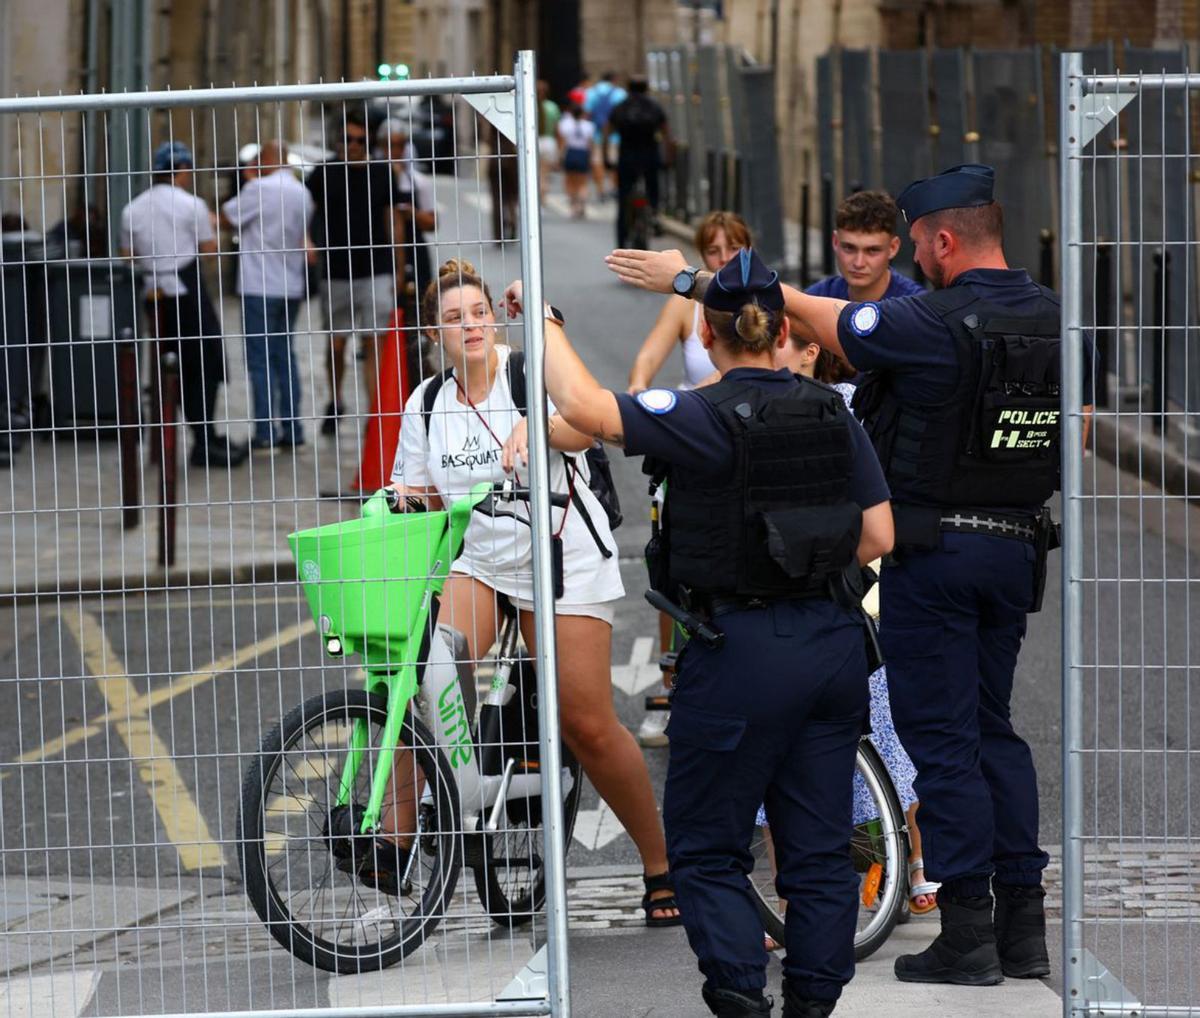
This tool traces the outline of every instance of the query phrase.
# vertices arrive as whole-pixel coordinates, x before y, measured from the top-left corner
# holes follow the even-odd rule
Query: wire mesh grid
[[[1200,706],[1191,651],[1195,583],[1200,570],[1194,539],[1200,521],[1193,503],[1197,360],[1196,97],[1200,79],[1180,73],[1095,74],[1075,53],[1063,62],[1063,133],[1064,336],[1093,338],[1099,357],[1081,358],[1082,343],[1067,343],[1064,404],[1070,419],[1064,464],[1064,957],[1066,1014],[1200,1014],[1200,751]],[[1082,436],[1088,422],[1106,455],[1083,458]],[[1096,403],[1091,422],[1074,407]]]
[[[515,77],[0,101],[0,125],[17,171],[2,178],[4,368],[0,382],[4,604],[9,636],[1,642],[0,887],[0,1010],[13,1014],[354,1013],[565,1014],[561,849],[579,790],[578,766],[558,756],[553,627],[547,470],[564,492],[566,462],[548,467],[540,365],[532,355],[526,413],[494,406],[510,350],[537,351],[542,328],[507,317],[474,272],[500,293],[514,279],[541,308],[532,61],[522,54]],[[435,381],[443,401],[425,412],[420,400]],[[406,496],[367,498],[394,482]]]

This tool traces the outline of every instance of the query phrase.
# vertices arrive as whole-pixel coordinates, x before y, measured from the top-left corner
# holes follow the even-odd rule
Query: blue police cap
[[[752,248],[743,248],[738,251],[715,275],[705,294],[704,305],[714,310],[737,313],[745,304],[754,303],[770,311],[780,311],[784,305],[784,297],[778,274],[767,266]]]
[[[897,197],[897,204],[906,222],[910,225],[922,216],[945,209],[984,206],[993,203],[994,168],[983,164],[963,164],[948,169],[934,176],[913,182]]]
[[[152,166],[154,172],[166,172],[186,168],[190,168],[194,165],[192,153],[189,147],[181,141],[168,141],[160,144],[154,151]]]

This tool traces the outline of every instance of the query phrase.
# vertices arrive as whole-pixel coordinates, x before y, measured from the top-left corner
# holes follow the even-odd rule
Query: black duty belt
[[[708,596],[699,601],[699,609],[710,617],[714,618],[734,612],[761,609],[777,603],[792,603],[816,600],[829,600],[828,595],[814,594],[808,597],[791,595],[784,597],[773,597],[767,598],[739,596]]]
[[[971,511],[967,510],[940,518],[940,530],[945,531],[979,534],[1013,539],[1033,543],[1036,539],[1036,521],[1025,517],[1016,517]]]

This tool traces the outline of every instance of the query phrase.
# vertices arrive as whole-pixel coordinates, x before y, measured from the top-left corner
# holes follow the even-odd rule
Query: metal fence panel
[[[935,173],[931,158],[930,134],[929,85],[925,51],[901,51],[881,50],[878,55],[879,94],[881,131],[880,141],[883,187],[895,197],[912,181]],[[893,264],[903,271],[910,271],[912,264],[912,246],[902,243],[900,252]]]
[[[934,164],[938,170],[966,162],[967,111],[966,106],[967,85],[964,54],[961,49],[936,49],[930,55],[930,69],[937,129],[934,139]]]
[[[0,523],[6,558],[0,594],[7,634],[0,642],[0,1012],[133,1015],[240,1013],[569,1015],[563,859],[581,778],[559,751],[549,490],[558,482],[547,448],[541,314],[505,325],[460,275],[472,261],[496,291],[519,278],[529,307],[542,306],[535,77],[532,54],[520,54],[514,76],[0,100],[19,147],[0,188],[0,209],[29,220],[24,233],[4,236],[0,298],[3,326]],[[489,533],[515,550],[492,563],[485,595],[467,600],[448,574],[458,526],[474,519],[459,469],[491,483],[500,464],[490,423],[454,395],[455,338],[464,318],[482,319],[484,342],[525,347],[530,461],[517,483],[531,493],[530,523],[497,517]],[[186,144],[194,154],[157,176],[151,191],[135,173],[165,140]],[[532,604],[536,654],[527,656],[495,590]],[[430,497],[427,512],[367,497],[393,479]],[[417,385],[436,373],[448,398],[425,415]],[[84,118],[98,144],[67,145]],[[219,208],[240,232],[239,250],[212,214]],[[434,267],[462,259],[439,291]],[[102,237],[110,209],[121,235]]]
[[[873,86],[871,50],[840,50],[841,93],[842,109],[841,115],[843,154],[842,180],[843,194],[876,186],[874,135]]]
[[[836,141],[835,128],[833,55],[828,53],[818,57],[816,67],[818,134],[818,163],[821,180],[828,179],[837,187],[838,181],[835,162]]]
[[[1200,1014],[1200,971],[1196,964],[1200,930],[1200,783],[1196,783],[1200,711],[1191,652],[1196,577],[1200,574],[1186,437],[1182,457],[1159,442],[1155,431],[1180,428],[1187,412],[1168,405],[1165,418],[1138,387],[1130,400],[1119,377],[1111,408],[1097,411],[1091,429],[1109,455],[1084,458],[1082,412],[1091,373],[1083,342],[1089,334],[1108,334],[1119,351],[1135,341],[1147,348],[1152,363],[1168,348],[1160,329],[1148,326],[1139,300],[1147,286],[1118,278],[1115,320],[1107,321],[1085,302],[1085,274],[1095,270],[1102,204],[1087,188],[1097,180],[1095,164],[1109,160],[1119,178],[1144,177],[1112,225],[1112,238],[1129,257],[1118,259],[1139,271],[1165,246],[1194,260],[1196,240],[1167,224],[1192,214],[1191,184],[1166,168],[1188,158],[1186,141],[1161,130],[1172,104],[1200,86],[1194,74],[1085,76],[1080,54],[1063,54],[1061,98],[1064,382],[1063,733],[1063,919],[1064,1015],[1188,1016]],[[1125,125],[1142,119],[1138,145],[1111,144],[1118,133],[1092,140],[1098,129],[1111,130],[1121,108]],[[1190,340],[1198,327],[1193,303],[1170,331]],[[1146,127],[1157,115],[1159,127],[1152,137]],[[1148,182],[1150,164],[1158,177],[1152,189]]]
[[[1046,157],[1042,104],[1040,51],[1034,48],[1011,51],[974,50],[973,63],[979,158],[996,169],[996,198],[1005,208],[1005,248],[1011,264],[1027,268],[1036,279],[1040,253],[1039,239],[1043,231],[1052,231],[1050,194],[1054,168]]]
[[[745,150],[739,146],[742,184],[739,188],[742,206],[753,229],[757,247],[768,264],[780,263],[784,256],[783,216],[778,139],[774,126],[775,94],[775,74],[773,68],[750,67],[737,69],[743,97],[743,106],[736,117],[754,125]]]

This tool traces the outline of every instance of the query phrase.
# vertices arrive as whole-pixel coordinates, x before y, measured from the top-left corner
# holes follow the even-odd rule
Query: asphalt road
[[[356,678],[325,657],[296,586],[263,584],[24,604],[13,610],[0,650],[0,810],[5,878],[48,877],[76,883],[118,881],[169,887],[203,876],[237,893],[234,822],[242,773],[264,730],[306,695]],[[1161,841],[1168,834],[1192,853],[1200,836],[1200,786],[1194,733],[1200,732],[1200,697],[1189,696],[1193,582],[1200,573],[1195,512],[1089,458],[1087,483],[1100,494],[1086,536],[1089,582],[1083,585],[1086,707],[1085,827],[1101,845]],[[623,389],[632,357],[658,312],[661,299],[622,287],[602,266],[612,238],[611,203],[587,223],[565,219],[554,201],[544,218],[546,294],[567,315],[567,330],[602,384]],[[1040,771],[1043,841],[1061,844],[1061,611],[1056,558],[1043,612],[1031,619],[1012,698],[1015,723],[1031,744]],[[627,595],[618,610],[612,659],[624,690],[613,693],[622,722],[636,729],[643,695],[656,682],[657,618],[643,600],[641,552],[648,534],[641,463],[614,453],[612,462],[627,521],[617,535]],[[520,273],[516,246],[487,244],[486,202],[464,185],[443,182],[439,256],[462,254],[476,262],[497,289]],[[635,865],[637,854],[587,787],[579,836],[571,849],[571,866]],[[1152,915],[1144,896],[1123,894],[1120,869],[1114,869],[1120,913],[1140,923]],[[645,754],[655,788],[661,793],[666,751]],[[673,360],[660,381],[673,385],[682,367]],[[1134,585],[1137,575],[1164,580]]]

